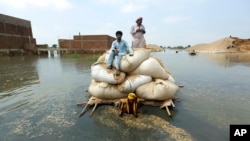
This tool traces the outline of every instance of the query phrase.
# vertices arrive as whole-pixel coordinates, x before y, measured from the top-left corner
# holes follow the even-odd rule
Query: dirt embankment
[[[163,50],[161,47],[155,44],[147,44],[146,47],[146,49],[150,49],[152,53],[153,52],[159,52]]]
[[[239,48],[240,51],[243,52],[250,52],[250,39],[242,39],[235,37],[231,37],[235,40],[231,43],[234,45]]]
[[[224,38],[211,43],[205,44],[199,44],[192,46],[191,47],[186,49],[188,51],[192,51],[194,50],[198,52],[237,52],[250,53],[250,39],[241,39],[237,37],[226,37],[228,38]]]

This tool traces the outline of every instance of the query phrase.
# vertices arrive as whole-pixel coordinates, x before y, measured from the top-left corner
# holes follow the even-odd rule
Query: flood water
[[[186,52],[183,51],[176,54],[174,50],[165,52],[151,53],[151,55],[160,58],[164,64],[173,75],[178,85],[185,85],[175,95],[180,98],[174,103],[176,107],[169,109],[173,116],[169,117],[164,109],[160,109],[159,107],[145,106],[140,107],[139,117],[136,118],[131,115],[126,115],[119,117],[116,109],[111,105],[99,105],[93,115],[89,118],[90,109],[80,119],[78,116],[83,107],[77,106],[76,103],[87,101],[90,95],[85,91],[89,86],[91,79],[91,73],[90,66],[95,61],[83,56],[77,58],[60,56],[54,57],[40,56],[16,56],[12,57],[4,56],[0,56],[0,141],[36,141],[51,140],[66,141],[70,140],[75,141],[89,140],[100,141],[129,141],[133,140],[144,141],[150,140],[161,141],[183,141],[191,140],[198,141],[229,141],[229,124],[250,124],[250,78],[250,54],[205,54],[199,53],[195,56],[191,56]]]

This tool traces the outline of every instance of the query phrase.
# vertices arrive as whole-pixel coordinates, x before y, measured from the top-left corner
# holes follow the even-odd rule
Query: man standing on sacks
[[[112,69],[113,60],[114,61],[116,62],[114,63],[117,70],[116,73],[116,75],[120,75],[120,68],[121,58],[129,52],[129,56],[133,56],[134,53],[132,48],[129,46],[128,45],[126,41],[122,39],[122,35],[123,35],[122,31],[117,31],[116,34],[116,40],[112,42],[112,45],[110,49],[110,54],[108,58],[108,67],[106,68],[111,69]]]
[[[146,42],[144,36],[144,35],[146,32],[145,27],[142,23],[143,19],[144,18],[140,17],[136,19],[136,25],[135,25],[131,27],[131,31],[130,32],[133,38],[132,43],[132,48],[143,48],[143,47],[145,48],[146,46]]]

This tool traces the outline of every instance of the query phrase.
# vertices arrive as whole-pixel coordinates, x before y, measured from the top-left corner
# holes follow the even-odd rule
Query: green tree
[[[52,46],[53,48],[57,48],[57,44],[53,44]]]

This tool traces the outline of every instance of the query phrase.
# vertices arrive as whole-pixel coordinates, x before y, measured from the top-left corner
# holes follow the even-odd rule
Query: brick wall
[[[48,48],[48,44],[36,44],[36,47],[39,48],[44,48],[44,49]]]
[[[78,49],[82,52],[88,54],[102,53],[109,49],[110,48],[112,43],[115,39],[115,38],[108,35],[75,35],[72,40],[68,39],[60,39],[58,40],[60,49],[61,48],[74,49]]]
[[[72,44],[73,40],[67,39],[60,39],[58,40],[59,44],[59,47],[62,48],[72,48]]]
[[[36,44],[36,40],[33,36],[32,32],[31,23],[30,21],[14,17],[1,14],[0,15],[0,49],[20,49],[24,48],[24,45],[27,44]]]
[[[0,34],[0,49],[6,49],[6,48],[8,44],[8,40],[7,42],[8,38],[7,37]]]

